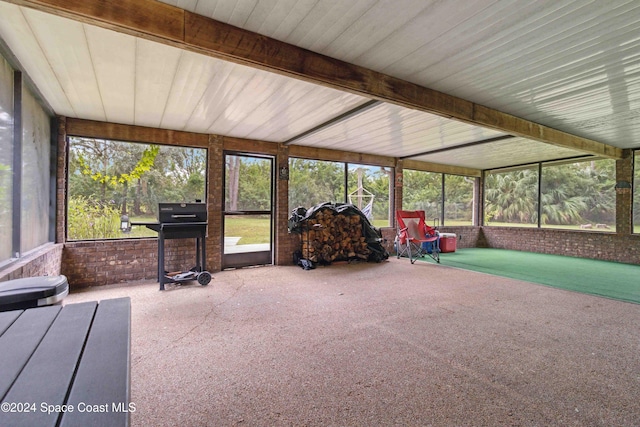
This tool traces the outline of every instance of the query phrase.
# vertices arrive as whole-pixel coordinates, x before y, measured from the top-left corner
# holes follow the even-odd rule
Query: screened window
[[[225,200],[225,211],[270,211],[272,203],[271,196],[272,192],[271,185],[271,161],[264,158],[239,155],[226,155]]]
[[[12,256],[12,193],[13,136],[13,70],[5,60],[0,55],[0,263],[9,260]]]
[[[367,217],[374,226],[379,227],[385,227],[390,225],[390,217],[389,213],[390,205],[390,176],[393,172],[391,169],[382,167],[354,164],[348,164],[348,202],[359,208]]]
[[[445,175],[444,218],[443,224],[451,226],[462,225],[473,225],[473,216],[474,196],[475,178],[453,175]]]
[[[542,168],[541,203],[542,208],[541,225],[548,228],[581,229],[600,231],[616,231],[615,160],[604,159],[578,162],[555,164],[543,164]]]
[[[121,218],[124,214],[133,222],[152,222],[157,220],[157,209],[160,202],[178,203],[205,200],[207,154],[205,149],[146,144],[90,138],[69,137],[68,195],[67,218],[67,236],[69,240],[103,239],[152,236],[158,235],[144,227],[134,227],[130,232],[121,230]]]
[[[21,234],[20,243],[22,252],[29,251],[49,241],[50,218],[51,202],[50,182],[52,173],[50,163],[51,132],[49,118],[33,96],[27,91],[22,92],[22,148],[21,211]]]
[[[15,71],[5,59],[0,56],[0,264],[6,264],[53,239],[52,187],[54,172],[52,168],[51,149],[51,126],[50,117],[25,84],[21,73]]]
[[[389,226],[390,194],[390,176],[393,170],[384,167],[338,162],[292,158],[289,162],[290,169],[289,190],[289,206],[292,210],[298,207],[308,208],[325,202],[336,203],[350,203],[359,208],[376,227]]]
[[[538,166],[488,172],[485,177],[485,206],[484,204],[485,225],[496,226],[529,226],[536,227],[538,223]]]
[[[289,161],[289,204],[290,210],[300,206],[308,208],[324,202],[345,202],[345,164],[340,162],[301,159],[292,157]]]
[[[437,173],[405,169],[403,172],[403,200],[402,204],[403,210],[424,210],[426,219],[430,224],[434,221],[439,223],[442,217],[442,202],[443,198],[442,189],[443,174]]]

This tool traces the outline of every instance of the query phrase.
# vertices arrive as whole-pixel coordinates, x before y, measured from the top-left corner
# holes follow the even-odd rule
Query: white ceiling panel
[[[640,36],[637,25],[640,20],[640,3],[636,0],[542,0],[533,2],[529,0],[423,1],[416,0],[390,1],[363,0],[348,2],[337,0],[307,1],[284,0],[198,0],[194,7],[183,6],[188,10],[336,58],[382,72],[548,126],[623,148],[640,147],[639,99],[640,95]]]
[[[396,157],[403,157],[434,150],[447,148],[475,141],[484,140],[505,134],[500,132],[447,119],[439,116],[400,107],[392,104],[381,103],[349,118],[295,140],[293,144],[385,155]]]
[[[11,48],[13,52],[19,59],[23,67],[30,71],[29,76],[50,105],[57,113],[74,117],[76,116],[75,112],[42,50],[23,13],[23,9],[11,4],[0,2],[0,36]]]
[[[301,85],[299,81],[293,86],[291,81],[284,78],[281,86],[269,100],[268,104],[258,111],[254,111],[246,117],[246,121],[253,124],[254,129],[246,134],[248,138],[262,140],[283,142],[310,129],[344,113],[367,101],[367,99],[362,97],[311,84]]]
[[[636,0],[508,0],[478,0],[471,2],[447,0],[161,0],[168,4],[335,58],[425,86],[547,126],[623,148],[640,148],[640,20],[640,3]],[[64,116],[223,135],[282,143],[302,134],[293,144],[407,158],[482,169],[581,155],[576,151],[517,138],[475,145],[469,144],[505,135],[499,132],[384,103],[353,114],[347,113],[368,102],[367,98],[99,28],[0,1],[0,36],[55,112]]]
[[[366,67],[383,71],[392,75],[398,75],[407,78],[427,64],[433,63],[447,56],[446,51],[450,51],[451,46],[458,42],[462,38],[451,40],[448,35],[452,28],[468,20],[488,7],[493,1],[480,1],[466,2],[462,8],[459,3],[441,1],[432,3],[420,13],[415,15],[410,22],[395,31],[377,45],[375,49],[370,49],[360,55],[356,60]],[[472,30],[464,40],[469,44],[478,30]],[[414,56],[421,52],[425,57],[416,60]],[[427,38],[426,36],[425,28],[429,29]],[[414,63],[413,67],[409,67],[407,63]],[[445,55],[439,57],[438,52],[443,52],[439,55]]]
[[[367,101],[363,97],[202,55],[36,11],[0,2],[0,8],[11,21],[0,20],[0,33],[9,44],[56,113],[67,116],[96,120],[280,142],[284,141]]]
[[[516,137],[487,143],[420,156],[412,157],[412,160],[416,160],[448,165],[452,165],[480,169],[489,169],[533,163],[541,161],[571,158],[585,155],[584,153],[539,142]]]
[[[91,26],[83,26],[91,54],[93,66],[103,106],[106,121],[117,123],[134,123],[135,90],[136,40],[119,33]]]
[[[263,71],[200,56],[201,60],[207,61],[215,70],[206,88],[202,91],[200,100],[190,118],[185,129],[216,134],[267,141],[282,142],[312,127],[367,101],[365,98]]]
[[[186,129],[192,129],[197,132],[207,132],[211,129],[221,129],[221,124],[214,124],[219,121],[224,124],[225,120],[225,112],[237,98],[237,94],[242,90],[243,84],[254,76],[257,70],[250,69],[245,67],[236,68],[237,64],[225,63],[221,63],[212,75],[212,79],[209,83],[188,122]]]
[[[214,101],[222,98],[220,91],[224,86],[225,80],[222,76],[228,76],[233,64],[208,58],[189,52],[182,52],[175,76],[171,88],[162,122],[162,127],[171,129],[188,130],[199,132],[207,132],[211,124],[211,118],[212,112],[204,107],[208,99]]]
[[[32,31],[42,52],[45,52],[47,60],[60,86],[76,112],[81,112],[86,118],[96,120],[106,120],[105,113],[102,105],[100,92],[94,70],[91,54],[88,46],[83,24],[73,21],[69,21],[58,27],[50,24],[50,15],[24,8],[22,11],[29,27]]]
[[[353,1],[333,2],[319,1],[311,8],[303,21],[289,32],[287,42],[307,48],[313,51],[325,51],[335,40],[337,36],[347,31],[349,27],[372,7],[376,4],[376,0],[351,0]]]
[[[135,124],[143,126],[161,127],[170,92],[171,92],[182,54],[182,50],[141,39],[136,40],[137,49],[135,70]]]

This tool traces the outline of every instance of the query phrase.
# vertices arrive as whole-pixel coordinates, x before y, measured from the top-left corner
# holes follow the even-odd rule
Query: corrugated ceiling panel
[[[168,99],[176,74],[182,52],[178,49],[141,39],[136,42],[137,47],[135,83],[135,124],[141,126],[160,127],[162,122]]]
[[[621,147],[630,147],[640,136],[640,123],[637,104],[640,80],[637,68],[640,62],[637,24],[640,11],[640,3],[631,1],[614,1],[610,2],[555,2],[544,5],[531,3],[528,14],[518,11],[519,22],[515,20],[511,26],[491,33],[489,37],[479,37],[479,41],[410,77],[418,82],[429,77],[434,88],[519,116],[563,130]],[[611,126],[611,115],[626,116],[627,129],[620,133],[617,125]],[[434,52],[425,52],[424,56],[431,56]]]
[[[333,124],[325,128],[294,141],[295,144],[401,157],[503,135],[503,133],[496,131],[446,119],[439,116],[399,107],[391,104],[380,104],[372,108],[362,112],[347,120]]]
[[[362,97],[319,86],[297,82],[293,86],[292,81],[283,79],[281,87],[260,109],[252,112],[243,121],[243,127],[245,122],[253,123],[254,129],[246,133],[249,138],[283,142],[328,120],[350,110],[368,100]]]
[[[135,39],[122,34],[91,26],[85,24],[84,28],[89,46],[106,120],[115,123],[134,123],[136,46]]]
[[[101,101],[101,96],[84,30],[83,24],[76,21],[68,21],[61,25],[51,25],[51,16],[37,11],[24,8],[22,11],[34,35],[64,92],[69,100],[75,112],[88,119],[99,120],[105,120],[105,113]]]
[[[398,2],[363,0],[353,2],[276,0],[271,1],[239,0],[224,2],[217,0],[199,0],[195,6],[166,0],[181,7],[324,54],[386,73],[543,124],[624,148],[640,146],[640,72],[640,41],[636,25],[640,17],[640,3],[635,0],[592,1],[588,0],[515,1],[479,0],[472,2],[406,0]]]
[[[244,82],[251,78],[255,72],[253,70],[244,68],[238,68],[236,72],[232,72],[238,66],[230,63],[221,63],[212,74],[212,78],[202,95],[201,99],[194,110],[187,124],[187,128],[192,129],[198,132],[206,132],[211,128],[213,123],[220,117],[224,117],[225,111],[237,97],[237,94],[241,89]]]
[[[204,132],[208,130],[212,119],[208,115],[209,111],[203,108],[209,96],[220,105],[223,99],[221,93],[214,91],[220,87],[215,86],[215,82],[220,80],[220,76],[225,76],[229,73],[228,69],[233,68],[232,64],[188,52],[182,52],[168,98],[161,125],[166,128]]]
[[[396,28],[391,34],[372,49],[370,49],[358,56],[357,61],[362,65],[369,68],[381,70],[392,75],[408,77],[420,68],[415,68],[438,60],[439,52],[443,52],[458,41],[458,38],[451,40],[449,34],[453,28],[470,19],[488,7],[493,1],[477,1],[461,3],[441,1],[432,4],[414,17],[410,22],[400,28]],[[413,56],[421,52],[428,53],[421,61],[415,61]],[[424,29],[428,27],[428,33]],[[477,33],[477,29],[471,33]]]
[[[415,160],[480,169],[489,169],[531,163],[548,160],[567,158],[584,155],[584,153],[522,138],[513,138],[502,140],[428,155],[411,157]]]
[[[350,1],[343,1],[333,2],[322,1],[315,3],[303,20],[295,28],[290,31],[286,41],[311,50],[319,52],[326,52],[327,46],[330,46],[338,36],[348,29],[352,23],[361,17],[375,4],[375,0],[354,0]]]
[[[200,64],[206,64],[207,76],[211,76],[207,85],[199,88],[201,96],[186,125],[191,130],[259,140],[282,142],[312,127],[367,101],[365,98],[297,80],[289,79],[279,75],[201,56],[195,55]],[[193,78],[193,74],[185,74],[184,79]],[[176,104],[176,112],[181,107]]]
[[[406,25],[424,10],[428,9],[434,1],[416,0],[402,0],[393,3],[381,2],[374,3],[359,17],[355,19],[335,37],[331,44],[325,48],[326,54],[333,57],[348,59],[348,62],[358,63],[359,53],[363,53],[373,48],[388,37]]]
[[[21,8],[12,4],[0,2],[0,36],[12,48],[13,52],[19,59],[23,67],[29,71],[29,76],[34,82],[51,107],[59,114],[73,117],[77,116],[72,106],[61,87],[51,67],[25,19]]]
[[[525,89],[538,87],[540,83],[557,85],[557,80],[548,78],[552,75],[565,80],[569,77],[574,82],[589,78],[589,74],[596,68],[589,64],[603,65],[600,55],[614,53],[622,41],[628,40],[631,35],[629,25],[635,25],[634,14],[630,12],[638,6],[623,2],[592,2],[588,3],[574,2],[557,2],[534,14],[526,22],[529,26],[516,26],[494,36],[485,42],[486,46],[478,45],[480,57],[472,57],[467,54],[452,58],[448,63],[460,71],[446,77],[451,81],[477,88],[495,88],[500,86],[498,82],[512,82],[505,89],[512,91],[518,87]],[[433,69],[429,70],[443,76],[448,71]]]

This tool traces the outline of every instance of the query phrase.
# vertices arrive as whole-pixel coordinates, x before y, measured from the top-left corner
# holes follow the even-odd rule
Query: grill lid
[[[205,203],[159,203],[159,223],[182,223],[203,222],[207,222],[207,212]]]

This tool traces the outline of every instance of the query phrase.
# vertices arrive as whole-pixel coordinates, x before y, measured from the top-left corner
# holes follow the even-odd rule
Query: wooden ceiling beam
[[[384,167],[395,167],[396,162],[395,158],[391,157],[372,154],[361,153],[324,148],[295,145],[289,145],[289,156],[294,157],[312,160],[320,160],[327,161],[344,162],[356,164],[363,164]]]
[[[147,39],[156,41],[203,54],[293,77],[378,100],[501,131],[509,134],[609,158],[622,159],[622,149],[561,131],[517,117],[397,78],[323,55],[169,5],[153,0],[8,0],[9,2]]]
[[[478,169],[434,163],[409,159],[402,160],[403,169],[408,169],[428,172],[467,176],[472,177],[479,177],[482,175],[482,171]]]

